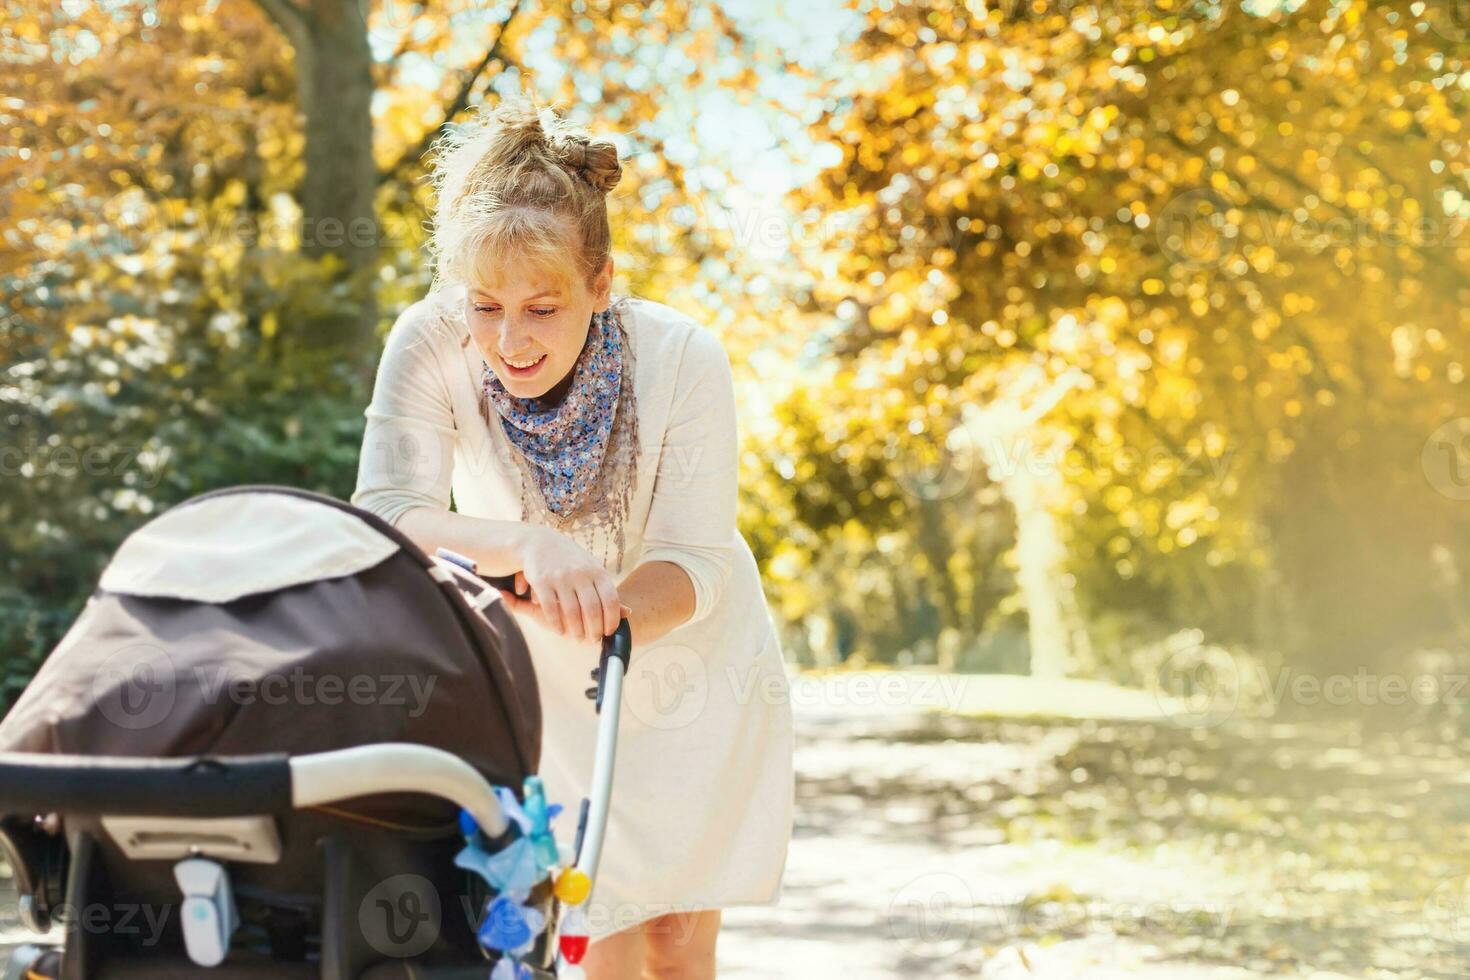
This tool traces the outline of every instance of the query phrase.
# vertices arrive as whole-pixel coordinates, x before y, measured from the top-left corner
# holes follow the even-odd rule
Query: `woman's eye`
[[[551,316],[557,312],[555,308],[532,308],[531,311],[538,316],[543,317]],[[473,310],[480,313],[492,313],[500,311],[498,306],[490,306],[476,305]]]

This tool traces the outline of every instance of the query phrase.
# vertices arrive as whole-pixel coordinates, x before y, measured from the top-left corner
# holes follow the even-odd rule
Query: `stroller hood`
[[[0,726],[0,751],[155,757],[317,752],[381,742],[413,742],[445,749],[463,758],[494,783],[518,789],[539,763],[541,720],[535,674],[519,631],[488,585],[428,556],[383,520],[329,497],[283,487],[247,486],[208,493],[180,504],[134,532],[116,552],[79,617]],[[356,813],[411,822],[444,818],[443,804],[424,798],[392,796],[354,804]]]

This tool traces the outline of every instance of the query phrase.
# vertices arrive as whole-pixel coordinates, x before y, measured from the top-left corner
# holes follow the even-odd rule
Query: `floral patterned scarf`
[[[481,410],[489,423],[488,404],[499,417],[501,428],[514,449],[522,476],[522,520],[532,520],[533,514],[561,530],[579,517],[617,532],[617,566],[622,564],[622,525],[631,497],[637,442],[631,344],[622,323],[620,304],[615,302],[605,311],[593,314],[586,342],[573,368],[570,389],[560,403],[548,405],[540,399],[511,396],[487,363],[482,371]]]

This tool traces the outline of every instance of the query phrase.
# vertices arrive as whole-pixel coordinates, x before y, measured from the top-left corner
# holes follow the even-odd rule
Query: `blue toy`
[[[554,836],[550,829],[550,821],[562,811],[561,804],[547,804],[541,779],[533,775],[526,778],[524,788],[525,803],[521,804],[510,790],[500,787],[495,790],[500,803],[509,818],[534,845],[538,864],[543,876],[559,865],[559,854]]]
[[[486,948],[514,955],[520,955],[530,950],[536,938],[545,928],[546,918],[539,910],[525,906],[512,897],[503,895],[492,901],[478,933],[479,942]]]
[[[529,952],[547,924],[544,912],[524,904],[532,889],[560,865],[560,855],[549,823],[563,808],[558,804],[547,805],[540,777],[528,776],[523,787],[524,805],[505,787],[494,787],[497,799],[518,836],[493,855],[484,846],[485,839],[472,814],[462,810],[458,821],[466,844],[455,857],[456,866],[478,875],[496,892],[477,934],[480,944],[486,949],[503,953],[492,973],[491,980],[531,980],[530,970],[514,958]]]

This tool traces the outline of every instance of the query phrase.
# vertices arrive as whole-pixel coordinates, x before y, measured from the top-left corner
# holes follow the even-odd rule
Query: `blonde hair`
[[[436,196],[429,248],[435,266],[434,287],[484,284],[495,279],[495,268],[512,259],[525,259],[562,285],[567,285],[567,259],[572,256],[585,284],[591,287],[611,251],[606,196],[621,179],[622,169],[616,145],[564,120],[551,107],[540,107],[527,96],[507,96],[492,109],[480,106],[473,121],[450,128],[433,143],[430,175]]]

